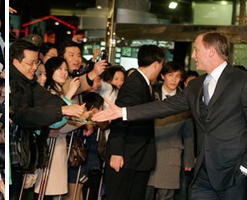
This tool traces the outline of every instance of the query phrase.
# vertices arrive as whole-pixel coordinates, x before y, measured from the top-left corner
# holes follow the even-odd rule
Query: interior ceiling
[[[50,14],[50,9],[53,8],[58,9],[85,10],[96,6],[96,0],[10,0],[10,6],[18,10],[19,14],[22,14],[24,22],[28,21],[32,18],[37,18],[45,16]],[[171,21],[171,23],[182,23],[191,21],[191,2],[213,2],[213,0],[203,0],[205,1],[197,0],[177,0],[179,4],[177,8],[173,10],[168,8],[170,1],[166,0],[150,0],[150,12],[157,15],[158,18],[162,18],[167,19]],[[123,1],[125,0],[118,0]],[[143,0],[136,0],[141,1]],[[106,1],[108,0],[103,0]]]
[[[97,0],[10,0],[10,6],[18,10],[18,14],[22,15],[22,23],[28,22],[36,18],[40,18],[50,14],[50,10],[53,9],[81,10],[86,10],[86,9],[95,7]],[[178,5],[177,9],[173,10],[169,9],[168,5],[170,1],[166,0],[150,0],[150,12],[156,15],[158,19],[163,19],[168,20],[170,24],[191,24],[192,20],[192,2],[215,2],[212,0],[207,0],[203,1],[199,0],[177,0],[179,4]],[[129,33],[125,26],[120,28],[119,26],[117,27],[121,29],[116,30],[120,35],[123,33],[122,37],[128,38],[130,35],[138,33],[134,27],[130,28],[131,26],[127,28],[127,29],[131,28],[130,29]],[[79,26],[79,21],[77,16],[60,16],[58,17],[75,26]],[[154,36],[150,33],[141,33],[147,37]],[[156,34],[155,35],[156,37],[160,37]],[[165,34],[162,32],[161,36]],[[169,36],[168,32],[165,33]],[[133,30],[136,33],[132,33]],[[136,0],[139,1],[144,1],[142,0]],[[144,29],[146,27],[141,27]],[[118,0],[123,1],[125,0]],[[108,1],[104,0],[102,1]]]
[[[96,1],[97,0],[11,0],[10,2],[10,6],[17,10],[20,15],[22,15],[23,21],[25,22],[29,21],[34,18],[39,18],[50,14],[50,10],[53,8],[59,9],[82,10],[89,9],[87,8],[95,7]]]

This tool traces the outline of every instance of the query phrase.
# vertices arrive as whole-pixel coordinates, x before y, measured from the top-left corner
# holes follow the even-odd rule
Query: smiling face
[[[25,49],[23,53],[24,57],[21,61],[19,61],[16,59],[13,60],[13,63],[16,68],[27,78],[30,80],[32,80],[34,78],[36,70],[37,70],[39,63],[38,56],[38,52],[34,51],[26,50]]]
[[[82,61],[81,52],[79,48],[77,47],[66,47],[65,49],[64,58],[68,64],[68,68],[70,73],[73,73],[73,70],[77,70],[81,67]]]
[[[111,84],[115,86],[119,89],[120,89],[124,81],[124,73],[121,71],[116,71],[111,82]]]
[[[61,66],[57,69],[54,72],[52,78],[55,82],[61,84],[59,85],[63,85],[65,82],[68,76],[68,70],[67,66],[65,62],[63,62]]]
[[[207,65],[211,64],[210,63],[210,49],[205,47],[205,45],[203,43],[203,35],[199,35],[196,39],[195,41],[194,48],[192,55],[192,59],[195,61],[197,70],[200,70],[207,71],[208,67],[211,67]]]
[[[170,93],[176,89],[178,85],[181,80],[182,76],[182,72],[180,71],[173,71],[175,72],[170,72],[164,75],[161,75],[161,76],[164,81],[164,82],[163,86],[168,93]]]

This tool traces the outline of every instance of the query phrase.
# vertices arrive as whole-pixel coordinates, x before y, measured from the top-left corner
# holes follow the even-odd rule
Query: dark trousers
[[[15,172],[17,171],[12,170],[11,173],[12,185],[10,185],[9,190],[9,199],[12,200],[18,200],[19,198],[20,193],[23,181],[23,174],[21,173]]]
[[[205,165],[203,164],[193,185],[192,184],[192,188],[191,199],[194,200],[246,200],[247,198],[247,177],[241,174],[240,170],[236,177],[236,181],[234,185],[227,189],[226,190],[218,191],[213,188],[209,180]]]
[[[149,179],[150,171],[137,171],[135,170],[122,168],[118,173],[108,165],[106,165],[105,177],[106,191],[106,199],[109,200],[145,200],[145,195],[148,179]]]
[[[173,189],[166,189],[156,188],[152,186],[147,186],[146,194],[146,198],[144,199],[149,200],[172,200],[175,198],[173,198],[175,190]]]

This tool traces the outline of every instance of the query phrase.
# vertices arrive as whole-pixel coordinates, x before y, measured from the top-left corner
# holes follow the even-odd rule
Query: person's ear
[[[212,46],[210,46],[209,49],[209,56],[212,57],[216,54],[216,51],[214,47]]]
[[[13,65],[16,66],[20,64],[20,61],[15,58],[13,60]]]
[[[164,82],[164,75],[162,74],[160,74],[161,77]]]
[[[153,64],[156,71],[159,67],[159,63],[160,62],[157,61],[153,62]]]

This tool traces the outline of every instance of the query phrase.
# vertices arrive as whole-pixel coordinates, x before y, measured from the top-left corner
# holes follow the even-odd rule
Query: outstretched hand
[[[97,113],[93,115],[92,120],[95,121],[100,122],[113,120],[119,118],[123,117],[122,116],[122,108],[121,108],[117,106],[113,103],[108,100],[109,99],[104,98],[105,101],[108,105],[108,107],[102,111]]]

